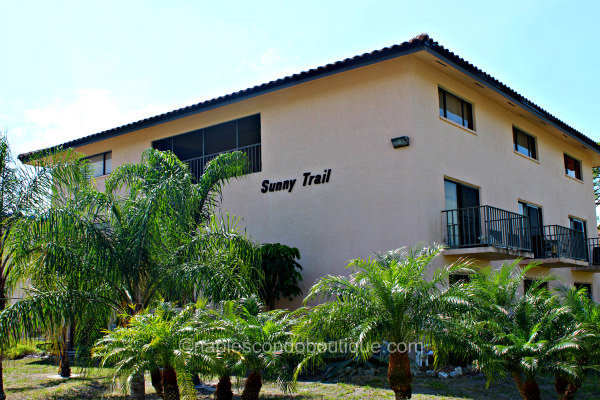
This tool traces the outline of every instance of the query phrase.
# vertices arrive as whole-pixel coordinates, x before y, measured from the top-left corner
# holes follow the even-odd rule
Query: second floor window
[[[112,152],[106,152],[100,154],[94,155],[87,158],[91,165],[93,170],[93,176],[97,177],[105,175],[110,174],[112,170]]]
[[[223,152],[240,151],[247,155],[250,163],[250,172],[261,172],[261,126],[260,113],[246,117],[203,128],[190,132],[154,141],[153,148],[164,151],[168,150],[173,152],[180,160],[188,164],[192,173],[197,178],[203,174],[206,164]]]
[[[575,179],[582,180],[581,165],[580,161],[575,159],[565,153],[564,155],[565,174]]]
[[[577,218],[573,217],[569,217],[570,223],[570,228],[578,232],[582,232],[586,237],[587,235],[586,223],[584,220]]]
[[[439,88],[439,111],[441,116],[467,128],[472,130],[474,129],[473,118],[472,104],[448,92],[443,89]]]
[[[515,127],[513,127],[514,149],[516,151],[533,159],[537,160],[537,156],[536,141],[534,137],[530,135]]]

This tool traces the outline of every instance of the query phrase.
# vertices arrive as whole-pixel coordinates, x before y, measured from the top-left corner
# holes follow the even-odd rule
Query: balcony
[[[200,178],[204,172],[207,164],[221,154],[237,151],[244,153],[247,155],[249,162],[249,173],[252,173],[261,171],[261,144],[255,144],[221,152],[206,155],[194,158],[182,160],[183,162],[187,163],[192,173],[196,179]]]
[[[520,214],[490,206],[479,206],[442,211],[442,222],[445,248],[443,255],[460,256],[492,260],[501,260],[515,258],[523,258],[520,264],[527,264],[533,260],[542,266],[560,268],[571,267],[579,270],[600,271],[600,238],[586,239],[584,233],[559,225],[549,225],[537,227],[530,227],[528,218]]]
[[[490,206],[480,206],[442,211],[442,223],[444,231],[444,242],[447,247],[443,254],[455,256],[466,256],[489,259],[528,258],[532,258],[531,246],[528,219],[520,214]]]
[[[596,238],[588,238],[586,242],[587,248],[587,262],[585,266],[578,266],[575,270],[589,271],[596,272],[600,271],[600,240],[597,236]]]
[[[531,245],[535,260],[542,266],[549,267],[589,267],[589,258],[590,260],[588,241],[583,233],[564,226],[556,225],[548,225],[531,229]]]

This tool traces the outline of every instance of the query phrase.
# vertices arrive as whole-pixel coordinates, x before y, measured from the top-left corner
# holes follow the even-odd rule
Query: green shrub
[[[300,253],[298,249],[277,243],[271,244],[266,243],[260,247],[261,261],[261,276],[254,277],[259,281],[259,295],[263,303],[270,309],[274,309],[276,302],[282,298],[286,298],[291,302],[294,297],[302,294],[299,284],[302,280],[301,272],[302,268],[296,260],[300,260]]]
[[[7,349],[4,353],[4,357],[8,359],[21,359],[27,356],[37,354],[44,354],[44,348],[43,350],[44,343],[39,341],[27,341],[25,342],[21,342],[14,346]]]

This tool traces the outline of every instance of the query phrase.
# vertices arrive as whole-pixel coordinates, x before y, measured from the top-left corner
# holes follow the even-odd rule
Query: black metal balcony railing
[[[532,252],[535,259],[565,258],[600,266],[600,239],[596,238],[587,239],[584,233],[570,228],[558,225],[549,225],[538,227],[530,227],[528,218],[522,215],[490,206],[480,206],[442,211],[444,234],[444,243],[450,248],[468,248],[489,246],[514,250]]]
[[[445,228],[445,244],[451,248],[459,248],[485,246],[491,246],[515,250],[530,251],[530,240],[528,220],[525,216],[505,210],[490,206],[480,206],[442,211],[443,221]]]
[[[587,243],[588,247],[588,259],[590,264],[596,266],[600,265],[600,240],[597,236],[596,238],[589,238]]]
[[[261,144],[259,143],[230,150],[206,155],[191,159],[184,160],[182,161],[188,164],[192,173],[197,180],[204,172],[207,163],[217,157],[218,155],[235,151],[239,151],[244,153],[248,156],[249,162],[249,172],[252,173],[261,171]]]
[[[531,229],[531,241],[532,249],[535,258],[559,258],[563,257],[575,260],[588,261],[588,243],[583,232],[577,231],[570,228],[558,225],[547,225]]]

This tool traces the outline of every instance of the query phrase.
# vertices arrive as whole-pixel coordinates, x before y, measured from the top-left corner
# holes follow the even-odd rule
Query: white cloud
[[[304,66],[298,65],[298,57],[282,55],[278,50],[270,48],[263,52],[258,61],[250,60],[244,60],[238,69],[241,72],[252,71],[252,79],[244,83],[245,87],[261,84],[273,80],[285,77],[304,70]]]
[[[73,99],[56,98],[45,107],[26,110],[24,114],[24,126],[8,127],[8,135],[16,154],[47,147],[98,132],[165,112],[177,107],[172,105],[145,105],[138,108],[127,107],[117,96],[107,89],[82,89],[77,91]]]

